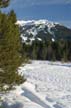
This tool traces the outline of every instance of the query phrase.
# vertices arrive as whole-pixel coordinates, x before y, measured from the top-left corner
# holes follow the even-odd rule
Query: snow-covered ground
[[[23,68],[23,66],[19,68],[19,72],[23,74],[27,77],[27,81],[23,84],[19,86],[16,87],[16,90],[12,91],[9,91],[11,92],[5,94],[1,94],[2,96],[3,101],[4,99],[3,106],[5,106],[5,108],[71,108],[71,63],[63,63],[63,64],[59,62],[40,61],[32,61],[32,63],[28,64],[26,64]]]

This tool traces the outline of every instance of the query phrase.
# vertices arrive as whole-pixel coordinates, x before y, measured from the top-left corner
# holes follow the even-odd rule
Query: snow
[[[53,34],[51,30],[52,27],[55,27],[55,25],[59,24],[55,22],[56,23],[54,23],[50,21],[46,20],[42,19],[44,20],[33,20],[23,21],[25,20],[21,21],[17,21],[17,23],[15,24],[17,24],[24,27],[25,25],[30,26],[28,25],[33,25],[35,26],[31,29],[27,30],[28,32],[29,33],[30,33],[35,36],[36,34],[37,36],[37,31],[45,30],[44,29],[46,25],[48,28],[48,32],[51,34]],[[36,30],[36,26],[37,26],[40,25],[38,28],[38,30]]]
[[[31,26],[34,22],[34,20],[26,20],[28,21],[22,20],[21,21],[19,20],[15,23],[18,25],[24,26],[25,25],[30,25],[31,23]]]
[[[27,37],[26,37],[22,35],[20,37],[23,39],[21,40],[25,42],[26,40],[27,42]]]
[[[51,28],[55,28],[56,25],[58,24],[57,22],[48,21],[49,20],[41,19],[41,20],[27,20],[26,22],[25,20],[19,20],[15,23],[18,24],[19,26],[22,27],[23,33],[22,36],[21,35],[23,41],[22,42],[25,42],[25,44],[28,38],[27,38],[29,35],[32,35],[32,37],[34,38],[34,40],[31,40],[29,36],[30,41],[27,44],[29,43],[30,44],[35,40],[39,32],[42,31],[47,34],[48,31],[53,36],[53,38],[55,38],[55,34],[54,34],[54,31],[51,30]],[[47,30],[44,29],[47,28]],[[26,38],[25,38],[25,35],[26,35]],[[27,34],[27,35],[26,35]],[[39,40],[40,41],[40,40]],[[31,42],[30,42],[31,41]]]
[[[27,25],[36,25],[36,26],[41,24],[44,25],[48,25],[48,27],[55,27],[55,24],[59,24],[59,23],[46,20],[47,19],[43,19],[39,20],[25,20],[27,21],[23,20],[19,20],[15,23],[22,26]]]
[[[42,41],[42,39],[40,38],[36,38],[40,41]]]
[[[9,92],[5,94],[1,94],[1,96],[3,100],[3,106],[5,106],[5,108],[71,108],[71,63],[52,62],[46,61],[31,61],[33,62],[26,64],[23,68],[23,64],[19,69],[19,72],[25,75],[26,78],[27,76],[27,81],[23,84],[19,85],[21,86],[16,86],[16,89]]]
[[[33,28],[26,31],[29,35],[31,34],[35,37],[37,35],[37,31],[35,27],[33,27]]]
[[[6,90],[10,87],[8,85],[4,85],[3,88],[5,90]]]
[[[56,39],[52,38],[52,42],[56,41],[54,40]]]

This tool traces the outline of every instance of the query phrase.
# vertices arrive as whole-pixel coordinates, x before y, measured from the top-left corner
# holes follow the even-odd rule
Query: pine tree
[[[47,58],[48,60],[52,60],[53,51],[51,43],[51,41],[47,41],[49,42],[47,49]]]
[[[32,55],[32,59],[36,60],[37,58],[37,46],[35,42],[33,45]]]
[[[0,0],[0,6],[1,8],[6,7],[9,5],[10,0]]]
[[[5,17],[1,20],[4,20],[1,25],[2,25],[2,38],[0,40],[0,68],[3,69],[3,76],[2,74],[3,79],[1,83],[11,84],[14,83],[14,84],[17,83],[21,83],[22,79],[18,74],[17,71],[17,69],[20,65],[22,61],[21,57],[19,53],[20,47],[20,43],[19,39],[20,41],[19,36],[20,38],[19,34],[19,30],[17,26],[18,25],[16,25],[12,22],[13,21],[7,18],[9,16],[3,16]]]
[[[9,20],[13,21],[11,22],[14,23],[17,21],[15,12],[13,11],[15,10],[11,10],[9,14]]]
[[[45,42],[39,42],[39,46],[37,47],[39,47],[38,54],[38,59],[46,60],[47,52],[47,46]]]
[[[0,87],[1,87],[6,84],[10,85],[11,86],[15,84],[19,84],[25,81],[26,80],[22,77],[24,76],[19,75],[18,72],[18,67],[21,65],[22,61],[22,56],[20,55],[21,45],[20,41],[19,37],[20,39],[19,27],[15,24],[16,22],[16,13],[15,15],[14,11],[12,11],[7,15],[5,14],[0,12]],[[2,4],[1,4],[0,5],[2,8]],[[5,7],[4,3],[3,6]],[[1,1],[0,2],[1,3]]]

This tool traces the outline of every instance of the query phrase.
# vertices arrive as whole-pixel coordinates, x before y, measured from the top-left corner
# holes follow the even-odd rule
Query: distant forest
[[[23,43],[23,50],[22,54],[25,56],[29,57],[31,59],[40,60],[44,60],[57,61],[55,60],[61,61],[68,62],[66,61],[71,61],[71,40],[65,40],[67,39],[63,40],[65,39],[62,39],[58,40],[54,41],[54,42],[50,40],[46,41],[39,41],[37,40],[33,41],[31,45]]]

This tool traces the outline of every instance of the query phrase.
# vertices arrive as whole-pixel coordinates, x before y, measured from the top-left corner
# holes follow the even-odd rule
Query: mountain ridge
[[[71,39],[71,29],[70,29],[67,27],[59,23],[50,21],[43,19],[39,20],[26,20],[28,21],[23,20],[19,20],[15,23],[19,25],[21,34],[22,42],[25,43],[30,43],[36,39],[39,41],[45,40],[44,41],[52,39],[50,40],[54,41],[58,39]]]

